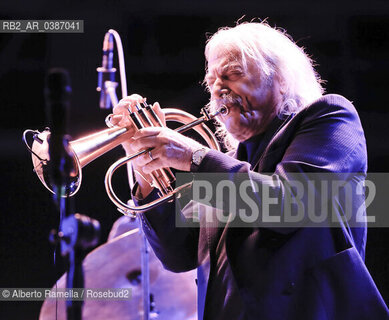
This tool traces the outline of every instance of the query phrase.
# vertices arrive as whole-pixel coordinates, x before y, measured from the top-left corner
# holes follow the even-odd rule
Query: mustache
[[[219,106],[224,105],[238,105],[242,106],[243,102],[241,97],[233,93],[228,93],[230,94],[223,94],[219,100],[218,101]]]
[[[243,102],[241,97],[233,93],[228,93],[230,94],[224,94],[218,99],[214,99],[211,101],[211,105],[213,110],[219,110],[224,106],[228,107],[234,105],[238,105],[242,110],[243,108]]]

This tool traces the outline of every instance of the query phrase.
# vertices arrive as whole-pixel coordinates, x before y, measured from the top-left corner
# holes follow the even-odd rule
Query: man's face
[[[220,121],[224,123],[228,132],[239,141],[244,141],[252,137],[265,131],[267,126],[276,114],[278,107],[282,100],[278,80],[267,81],[260,79],[260,73],[256,65],[251,62],[247,62],[247,70],[245,70],[241,62],[226,55],[219,56],[211,56],[208,62],[208,72],[206,76],[206,81],[209,87],[211,95],[211,104],[216,104],[216,109],[225,104],[228,108],[230,113],[218,117]]]

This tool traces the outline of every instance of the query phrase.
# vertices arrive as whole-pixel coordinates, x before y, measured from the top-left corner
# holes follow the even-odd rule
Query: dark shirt
[[[266,131],[258,135],[254,136],[239,144],[237,150],[237,159],[243,161],[250,163],[251,169],[254,170],[258,163],[261,157],[261,155],[264,151],[272,138],[289,118],[294,116],[294,114],[289,115],[285,114],[281,114],[273,119],[270,123]]]
[[[241,320],[247,319],[243,302],[240,295],[226,254],[226,239],[227,229],[223,229],[222,233],[215,251],[215,258],[216,262],[212,265],[209,284],[207,294],[212,302],[211,305],[207,306],[207,314],[205,315],[205,319],[220,320],[228,319]],[[237,151],[237,156],[239,160],[249,162],[252,166],[256,165],[252,162],[255,158],[265,134],[263,133],[253,137],[239,144]]]

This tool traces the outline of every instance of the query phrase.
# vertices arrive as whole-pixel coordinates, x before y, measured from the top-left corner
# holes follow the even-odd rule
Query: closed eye
[[[235,81],[242,77],[244,74],[241,68],[232,68],[230,67],[220,74],[220,78],[225,81]],[[214,84],[217,78],[213,75],[210,74],[206,75],[204,80],[208,87],[211,88]]]
[[[208,87],[212,87],[216,79],[214,76],[212,76],[208,75],[210,76],[206,76],[204,80],[205,80],[205,82]]]
[[[243,76],[243,72],[242,72],[238,70],[233,70],[235,71],[229,71],[221,75],[221,79],[223,79],[225,81],[235,81],[239,79]]]
[[[229,71],[224,77],[227,79],[225,80],[229,80],[233,81],[238,79],[244,74],[241,71],[237,70],[232,70],[234,71]]]

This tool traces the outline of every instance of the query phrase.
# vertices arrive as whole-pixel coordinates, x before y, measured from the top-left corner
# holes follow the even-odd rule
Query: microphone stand
[[[150,312],[151,308],[150,303],[150,291],[149,258],[149,249],[147,240],[142,227],[141,221],[138,216],[139,222],[139,233],[141,236],[141,272],[142,278],[143,300],[143,320],[150,320]]]
[[[61,177],[59,184],[57,176],[57,182],[53,187],[54,192],[53,199],[59,209],[60,215],[60,224],[56,239],[60,241],[61,255],[67,258],[67,269],[66,286],[68,297],[66,304],[67,320],[82,320],[82,309],[84,301],[83,296],[83,291],[73,291],[72,289],[80,289],[84,288],[84,276],[82,262],[84,256],[87,250],[97,245],[100,231],[100,225],[98,221],[77,213],[73,214],[73,199],[69,195],[69,188],[71,177],[71,166],[67,162],[72,161],[70,154],[66,154],[61,160],[65,163],[58,172]],[[63,139],[64,146],[68,146],[69,137],[65,136]],[[60,168],[53,168],[54,171]]]
[[[98,84],[96,89],[100,94],[100,108],[105,109],[114,108],[118,102],[116,91],[118,84],[115,80],[115,74],[116,70],[113,66],[113,54],[114,44],[113,39],[116,42],[118,55],[121,84],[122,96],[123,98],[127,96],[127,88],[123,48],[120,36],[115,30],[111,29],[105,34],[103,45],[103,59],[102,66],[97,68],[98,76]],[[143,300],[143,320],[150,320],[150,311],[155,308],[151,302],[149,274],[149,248],[147,240],[143,230],[141,221],[138,216],[139,227],[139,231],[141,238],[141,270],[142,278]],[[130,188],[133,189],[134,183],[134,177],[130,162],[128,165],[128,173]],[[154,319],[156,317],[152,315]]]

